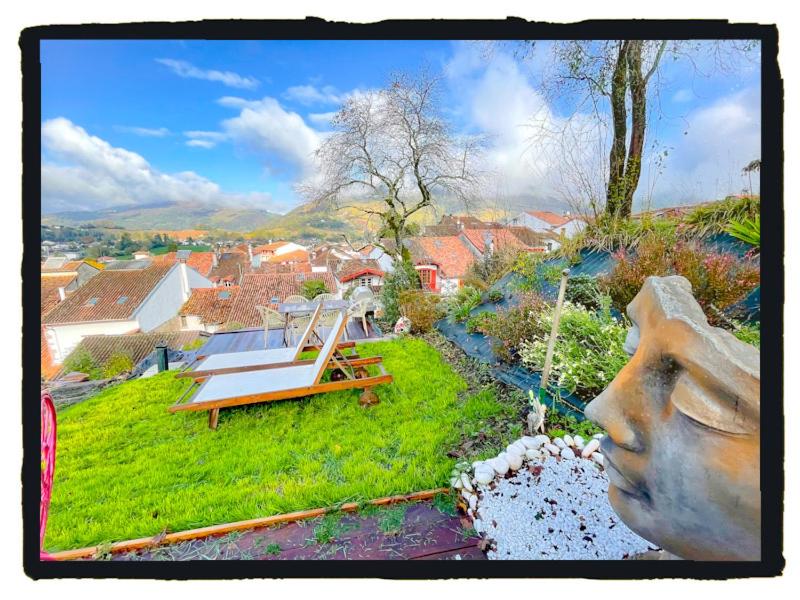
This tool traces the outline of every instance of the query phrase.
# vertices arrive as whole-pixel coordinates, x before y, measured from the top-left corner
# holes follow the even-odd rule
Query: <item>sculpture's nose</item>
[[[585,410],[585,415],[588,419],[607,431],[608,435],[615,444],[628,450],[636,452],[641,450],[641,445],[638,440],[638,436],[626,417],[622,406],[624,390],[617,384],[615,380],[598,396],[588,404]]]

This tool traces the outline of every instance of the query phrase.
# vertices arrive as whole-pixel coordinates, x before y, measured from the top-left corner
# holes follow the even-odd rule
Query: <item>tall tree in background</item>
[[[401,75],[393,78],[385,89],[357,95],[347,100],[332,120],[334,132],[326,138],[316,153],[321,175],[312,183],[304,186],[300,190],[312,202],[331,202],[339,208],[348,207],[364,212],[369,218],[378,220],[378,231],[374,243],[396,259],[409,259],[403,240],[413,234],[411,216],[426,208],[434,206],[437,198],[453,196],[468,204],[477,190],[479,179],[475,164],[479,148],[479,140],[458,138],[451,130],[440,112],[437,79],[424,75],[414,78]]]
[[[657,40],[568,40],[552,42],[551,63],[543,74],[542,89],[549,101],[568,100],[574,105],[576,112],[589,108],[597,118],[602,119],[609,114],[611,135],[607,164],[604,215],[611,218],[627,218],[631,213],[634,194],[638,187],[642,169],[642,158],[648,126],[648,104],[654,81],[658,78],[659,68],[665,58],[689,60],[697,73],[702,75],[697,66],[696,59],[700,52],[709,54],[717,70],[727,70],[741,57],[757,47],[757,42],[749,40],[731,40],[708,42]],[[535,46],[535,42],[526,42],[523,46],[528,54]],[[591,197],[588,201],[595,208],[599,199]],[[586,181],[581,181],[581,188],[588,188]]]

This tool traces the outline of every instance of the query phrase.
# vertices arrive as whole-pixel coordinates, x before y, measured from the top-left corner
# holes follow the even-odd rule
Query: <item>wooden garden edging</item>
[[[319,517],[331,512],[354,512],[365,503],[350,502],[336,507],[320,508],[246,520],[226,524],[216,525],[151,537],[141,538],[113,543],[108,549],[111,553],[127,552],[233,532]],[[367,505],[379,506],[411,501],[427,500],[439,494],[448,493],[450,488],[438,488],[409,494],[384,497],[366,502]],[[54,560],[72,560],[82,558],[90,558],[99,552],[100,546],[82,548],[52,553],[50,557]]]

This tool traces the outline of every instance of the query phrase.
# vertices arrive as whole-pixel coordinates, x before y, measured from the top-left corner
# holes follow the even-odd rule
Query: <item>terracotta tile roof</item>
[[[165,343],[171,349],[179,350],[196,340],[200,335],[200,331],[180,331],[178,332],[161,332],[135,333],[120,335],[93,335],[85,336],[73,351],[73,353],[82,349],[88,352],[98,365],[104,365],[114,353],[126,353],[130,358],[135,366],[152,352],[156,344]],[[63,371],[57,375],[64,375]]]
[[[213,267],[209,274],[209,278],[213,281],[227,280],[236,282],[238,284],[242,274],[251,271],[251,264],[247,254],[237,251],[229,251],[223,253],[219,256],[217,266]]]
[[[239,286],[231,286],[229,287],[205,288],[193,289],[190,297],[179,311],[180,316],[190,315],[199,316],[202,322],[208,324],[226,323],[239,290]]]
[[[288,296],[302,293],[302,283],[307,280],[320,280],[324,282],[328,292],[336,293],[337,286],[332,274],[328,273],[264,274],[258,273],[245,274],[227,322],[239,324],[245,327],[253,327],[260,326],[263,322],[254,306],[261,305],[274,307]]]
[[[522,242],[511,232],[506,229],[472,229],[462,231],[461,234],[482,254],[487,251],[486,242],[487,237],[491,237],[495,250],[499,250],[508,248],[517,249],[523,249],[527,246]]]
[[[548,211],[525,211],[527,214],[537,218],[546,222],[550,225],[556,227],[561,226],[573,219],[575,217],[568,216],[564,216]]]
[[[202,275],[207,277],[213,268],[214,256],[214,252],[196,252],[192,251],[187,259],[186,264],[194,269]],[[178,262],[177,252],[169,252],[152,258],[155,262],[164,261],[171,263]]]
[[[175,265],[161,260],[141,269],[104,270],[96,275],[48,313],[43,322],[47,324],[54,324],[93,321],[120,320],[128,319],[142,303],[149,294]],[[119,302],[122,297],[128,298],[123,303]],[[94,299],[94,303],[88,304]]]
[[[474,216],[468,215],[443,215],[438,224],[440,226],[455,226],[463,229],[472,228],[485,228],[487,224]]]
[[[77,272],[78,267],[85,261],[82,260],[75,260],[71,261],[65,261],[59,266],[49,266],[47,261],[43,262],[42,265],[41,271],[45,273],[59,273],[61,272],[66,273]],[[100,268],[99,265],[95,268]]]
[[[423,264],[427,259],[440,267],[444,276],[448,278],[459,278],[464,276],[469,268],[475,262],[475,256],[467,247],[464,241],[457,236],[427,237],[414,237],[410,250],[415,263]],[[417,254],[415,257],[415,249]]]
[[[67,274],[63,275],[50,275],[41,277],[41,316],[43,317],[51,311],[60,301],[60,296],[57,290],[61,287],[66,287],[75,279],[76,275],[72,274]]]
[[[52,379],[59,371],[61,367],[53,363],[52,356],[45,335],[45,329],[43,325],[40,328],[41,333],[40,337],[41,365],[41,376],[46,380]]]
[[[266,273],[270,274],[279,273],[311,273],[313,269],[310,262],[302,262],[285,264],[268,262],[264,262],[257,268],[252,268],[249,272],[260,273]]]
[[[267,262],[274,263],[305,262],[309,262],[309,253],[305,250],[296,250],[276,255],[272,255],[267,258]]]
[[[286,241],[276,241],[271,243],[261,245],[254,247],[252,251],[255,256],[255,254],[270,253],[274,253],[277,249],[290,243]]]
[[[373,259],[355,259],[340,262],[336,274],[336,278],[343,283],[365,274],[377,275],[382,277],[384,274],[377,260]]]

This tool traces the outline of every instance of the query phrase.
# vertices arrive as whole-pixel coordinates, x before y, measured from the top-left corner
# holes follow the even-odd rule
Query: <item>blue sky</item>
[[[442,108],[456,131],[488,135],[487,159],[496,180],[489,193],[537,206],[558,204],[569,195],[562,168],[551,164],[553,139],[543,140],[531,122],[564,125],[568,103],[544,99],[537,84],[547,72],[549,49],[542,44],[530,59],[520,59],[507,44],[488,49],[480,44],[440,41],[48,41],[42,43],[43,211],[92,209],[162,200],[256,206],[283,212],[302,202],[293,187],[313,174],[312,153],[330,129],[329,118],[347,96],[383,87],[393,72],[425,69],[442,75]],[[739,64],[730,72],[718,73],[702,52],[695,56],[703,76],[686,61],[666,61],[660,75],[658,109],[652,116],[649,141],[660,142],[649,154],[668,149],[662,168],[646,170],[638,200],[658,205],[687,203],[742,191],[741,166],[759,156],[759,72],[757,62]],[[604,161],[603,153],[570,146],[570,155],[580,154],[580,168],[591,170]],[[592,115],[582,115],[583,126],[592,127]],[[560,138],[559,153],[569,143]]]

